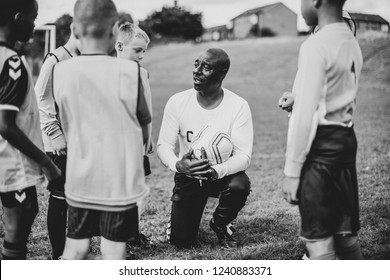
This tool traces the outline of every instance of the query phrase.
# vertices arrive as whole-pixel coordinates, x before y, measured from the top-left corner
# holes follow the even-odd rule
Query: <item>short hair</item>
[[[346,1],[347,0],[328,0],[329,3],[335,5],[336,5],[341,8],[343,7]]]
[[[0,3],[0,26],[4,26],[8,24],[14,20],[16,14],[20,12],[24,12],[29,11],[29,10],[34,8],[35,4],[35,0],[1,0]]]
[[[217,48],[211,48],[210,50],[209,48],[206,52],[219,57],[219,61],[218,66],[221,70],[225,70],[228,71],[230,67],[230,59],[228,55],[223,49]]]
[[[115,5],[112,0],[77,0],[77,1],[74,7],[74,24],[77,29],[81,31],[81,36],[87,37],[100,38],[104,35],[108,28],[112,28],[112,27],[118,19],[118,13]]]
[[[119,27],[118,34],[118,40],[122,40],[122,43],[127,44],[133,40],[135,38],[140,38],[145,40],[148,45],[150,43],[150,39],[146,32],[143,30],[138,26],[132,23],[128,22],[123,24]]]

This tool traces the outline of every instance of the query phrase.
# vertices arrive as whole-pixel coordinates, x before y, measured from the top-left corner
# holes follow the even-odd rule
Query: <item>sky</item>
[[[305,25],[303,20],[300,15],[300,1],[298,0],[202,0],[178,0],[178,4],[193,12],[202,12],[203,16],[203,23],[204,27],[209,27],[226,24],[233,18],[246,10],[278,2],[282,2],[299,15],[298,22],[298,29],[305,29]],[[174,0],[114,0],[118,10],[130,13],[134,20],[142,20],[154,11],[160,10],[163,5],[173,5]],[[39,4],[39,14],[36,23],[37,27],[46,23],[53,22],[62,15],[67,13],[73,16],[73,7],[76,0],[37,0]],[[390,22],[390,0],[346,0],[345,9],[351,12],[357,12],[374,14],[378,14]]]

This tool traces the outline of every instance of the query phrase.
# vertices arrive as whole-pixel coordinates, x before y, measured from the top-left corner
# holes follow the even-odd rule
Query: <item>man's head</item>
[[[222,85],[222,83],[229,69],[230,65],[230,59],[228,55],[223,49],[213,48],[201,53],[195,61],[193,71],[193,81],[195,90],[202,92],[210,92],[218,90]]]
[[[0,27],[8,26],[10,28],[12,40],[18,40],[23,42],[27,41],[31,38],[35,25],[34,23],[38,13],[38,3],[34,0],[0,0]]]
[[[131,23],[125,23],[119,27],[117,41],[115,47],[118,57],[134,61],[139,62],[143,59],[145,53],[150,42],[148,35],[140,28],[136,25]]]
[[[107,44],[114,46],[116,39],[117,28],[116,23],[118,19],[118,13],[115,5],[112,0],[77,0],[77,1],[74,7],[74,33],[76,38],[81,40],[107,40]]]
[[[312,26],[318,25],[318,14],[320,9],[323,9],[324,11],[337,10],[340,14],[342,13],[342,9],[346,1],[347,0],[301,0],[301,12],[304,19],[307,25]]]

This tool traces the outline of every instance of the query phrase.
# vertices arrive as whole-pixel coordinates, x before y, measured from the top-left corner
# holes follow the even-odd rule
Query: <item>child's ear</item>
[[[322,2],[322,0],[313,0],[314,7],[317,9],[321,6]]]
[[[71,28],[75,38],[78,39],[79,39],[79,36],[78,29],[77,29],[75,24],[73,22],[71,25]]]
[[[123,49],[123,44],[120,42],[116,42],[116,48],[118,51],[122,51]]]

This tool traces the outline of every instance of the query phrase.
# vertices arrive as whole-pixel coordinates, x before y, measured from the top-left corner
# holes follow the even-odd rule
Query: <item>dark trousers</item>
[[[175,186],[173,190],[171,216],[171,233],[170,240],[171,244],[181,247],[187,248],[192,246],[196,242],[199,227],[204,208],[209,197],[219,198],[219,203],[213,214],[214,223],[223,227],[228,224],[237,217],[238,213],[244,206],[250,191],[250,181],[245,172],[240,172],[215,181],[203,181],[201,186],[199,180],[191,178],[179,173],[175,173]]]

